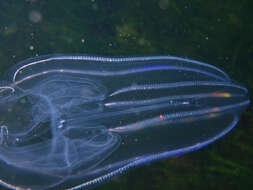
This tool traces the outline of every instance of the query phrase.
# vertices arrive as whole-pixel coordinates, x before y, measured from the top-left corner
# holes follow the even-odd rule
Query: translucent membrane
[[[201,148],[221,137],[231,130],[237,123],[240,115],[246,108],[249,102],[247,89],[231,81],[227,74],[215,67],[201,62],[175,57],[160,56],[154,57],[113,58],[86,56],[52,55],[26,60],[18,64],[8,73],[7,82],[0,82],[0,177],[2,185],[12,188],[37,189],[59,189],[70,188],[74,189],[91,187],[107,180],[131,168],[148,162],[179,155]]]

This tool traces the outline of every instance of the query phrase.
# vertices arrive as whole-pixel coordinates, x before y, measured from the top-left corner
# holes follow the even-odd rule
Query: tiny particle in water
[[[42,21],[42,16],[40,12],[34,10],[30,12],[29,15],[29,20],[34,23],[38,23]]]
[[[34,46],[31,45],[29,48],[32,52],[34,50]]]

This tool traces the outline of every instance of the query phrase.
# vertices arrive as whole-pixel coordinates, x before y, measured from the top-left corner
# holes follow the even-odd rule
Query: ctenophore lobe
[[[0,181],[2,185],[10,188],[37,189],[89,188],[101,183],[131,168],[160,159],[176,156],[204,147],[229,132],[237,123],[242,112],[247,108],[249,101],[246,88],[233,82],[226,73],[212,65],[192,60],[176,57],[163,56],[145,57],[116,58],[98,57],[92,56],[50,55],[26,60],[19,63],[9,71],[7,78],[8,82],[2,82],[0,88]]]

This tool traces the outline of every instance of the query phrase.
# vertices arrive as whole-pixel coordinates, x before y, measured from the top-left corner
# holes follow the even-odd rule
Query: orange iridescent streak
[[[230,98],[231,96],[231,94],[230,93],[222,92],[216,92],[212,93],[212,96],[217,97],[226,98]]]
[[[218,114],[212,113],[211,112],[208,116],[208,118],[213,118],[217,117]]]

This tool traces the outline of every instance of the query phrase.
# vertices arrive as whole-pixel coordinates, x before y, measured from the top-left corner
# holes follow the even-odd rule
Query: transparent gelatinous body
[[[2,82],[0,89],[0,177],[2,185],[12,188],[41,189],[88,188],[107,180],[133,167],[160,159],[183,154],[201,148],[221,137],[231,130],[237,123],[240,115],[249,103],[247,89],[231,81],[227,74],[215,67],[201,62],[175,57],[160,56],[154,57],[112,58],[86,56],[52,55],[26,60],[18,64],[8,73],[7,82]]]

